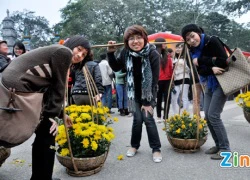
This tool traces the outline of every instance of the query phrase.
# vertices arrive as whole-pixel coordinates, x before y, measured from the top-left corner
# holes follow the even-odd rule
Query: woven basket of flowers
[[[11,153],[11,149],[9,148],[5,148],[1,146],[0,149],[0,168],[5,161],[10,155]]]
[[[83,67],[84,75],[87,83],[88,92],[90,100],[90,105],[80,105],[82,106],[73,105],[66,107],[64,112],[71,118],[73,124],[72,128],[68,128],[65,124],[61,124],[58,129],[58,133],[56,137],[56,141],[58,146],[56,155],[58,160],[62,165],[66,167],[66,170],[69,175],[78,177],[83,176],[88,176],[99,172],[104,164],[107,157],[109,151],[109,147],[111,142],[115,137],[113,128],[108,126],[119,119],[115,118],[111,120],[109,112],[109,108],[103,107],[101,103],[96,101],[97,100],[91,97],[101,97],[95,95],[99,95],[98,91],[91,75],[87,68]]]
[[[200,118],[195,115],[191,116],[185,109],[181,115],[178,114],[173,116],[166,120],[164,129],[166,132],[168,140],[173,147],[175,151],[182,152],[195,152],[199,150],[202,145],[206,142],[207,138],[207,124],[205,120]]]
[[[235,99],[235,100],[238,104],[243,110],[243,113],[246,120],[250,123],[250,91],[245,92],[247,93],[242,93],[238,95]]]
[[[73,127],[70,129],[68,129],[68,133],[71,145],[71,150],[74,157],[74,162],[78,169],[78,172],[75,172],[72,161],[70,157],[70,153],[64,125],[60,125],[58,130],[58,134],[56,137],[56,141],[58,145],[57,154],[57,158],[60,163],[67,168],[68,175],[76,176],[86,176],[94,174],[100,171],[107,157],[110,143],[114,137],[113,128],[108,126],[115,121],[117,121],[117,118],[109,119],[110,115],[108,114],[109,108],[99,106],[97,108],[86,105],[80,106],[74,105],[65,108],[66,112],[73,121]],[[92,111],[94,114],[94,121],[92,121]],[[98,123],[96,122],[97,118],[99,119]]]

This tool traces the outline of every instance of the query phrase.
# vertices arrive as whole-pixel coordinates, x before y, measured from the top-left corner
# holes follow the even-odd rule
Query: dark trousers
[[[133,120],[132,130],[131,145],[134,148],[139,149],[140,145],[141,138],[142,134],[142,125],[144,121],[146,128],[147,131],[149,144],[152,149],[152,152],[160,152],[161,145],[159,136],[156,124],[155,125],[155,121],[152,115],[148,113],[147,118],[145,115],[144,109],[142,112],[141,110],[141,106],[143,106],[139,103],[135,102],[135,110]]]
[[[164,97],[164,113],[163,118],[166,119],[168,118],[169,111],[170,107],[171,97],[171,90],[169,95],[168,93],[168,90],[170,85],[170,81],[172,80],[161,80],[159,81],[158,82],[158,86],[159,88],[157,94],[157,108],[156,106],[157,112],[157,117],[161,118],[161,109],[162,101],[162,97]],[[167,98],[169,96],[168,104],[166,104]]]
[[[222,121],[221,117],[220,117],[224,107],[227,98],[224,94],[222,89],[219,85],[214,92],[211,92],[206,86],[205,95],[205,100],[204,104],[205,118],[207,121],[208,126],[216,146],[221,150],[230,150],[229,140],[228,139],[226,130]]]
[[[89,95],[74,94],[76,95],[72,95],[74,101],[76,105],[91,105],[91,104],[90,100]]]
[[[45,120],[42,120],[37,129],[35,133],[36,133],[36,137],[33,144],[32,151],[32,175],[31,180],[51,180],[52,178],[53,170],[55,155],[55,150],[50,148],[50,146],[55,146],[55,136],[49,133],[52,123],[47,119],[43,119]]]

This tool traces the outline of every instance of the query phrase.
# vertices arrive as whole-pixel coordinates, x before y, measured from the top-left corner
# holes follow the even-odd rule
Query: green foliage
[[[225,11],[229,12],[230,13],[236,13],[240,15],[247,13],[250,9],[250,1],[248,0],[236,0],[238,1],[231,0],[227,1],[229,0],[227,0],[225,3]]]

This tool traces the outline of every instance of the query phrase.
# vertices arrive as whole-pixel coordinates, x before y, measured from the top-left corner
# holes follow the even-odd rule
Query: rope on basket
[[[91,74],[86,66],[83,66],[83,69],[82,69],[86,82],[88,94],[90,100],[90,104],[92,108],[92,121],[94,121],[94,117],[93,108],[98,106],[96,101],[95,99],[95,95],[96,97],[97,95],[100,100],[100,95],[93,78]],[[65,103],[63,103],[63,118],[66,134],[67,139],[69,148],[70,156],[73,166],[75,174],[82,174],[83,172],[78,170],[77,166],[76,166],[72,150],[71,143],[68,132],[68,128],[66,124],[66,116],[65,107]],[[65,92],[67,98],[68,92],[68,74],[66,80],[65,86],[66,84]],[[98,116],[96,116],[97,122],[98,125]],[[101,107],[103,107],[102,104]],[[107,158],[106,156],[105,160]]]
[[[167,112],[167,111],[169,103],[169,99],[172,87],[172,86],[174,79],[174,73],[176,69],[176,68],[178,65],[181,53],[180,53],[178,57],[177,62],[173,70],[172,77],[171,78],[170,85],[168,91],[168,95],[166,103],[166,107],[164,115],[165,114],[166,116]],[[164,123],[165,128],[167,128],[167,127],[166,124],[167,126],[166,120],[165,118]]]
[[[185,43],[186,49],[186,53],[184,54],[188,56],[188,60],[190,65],[191,73],[193,81],[194,84],[195,82],[194,74],[194,70],[192,64],[192,63],[188,49],[186,44]],[[196,114],[197,118],[197,126],[196,137],[196,141],[195,148],[194,148],[195,150],[197,146],[199,141],[199,128],[200,118],[198,114]],[[196,88],[192,88],[194,89],[194,94],[196,100],[198,96],[196,87],[194,86]],[[197,102],[196,105],[198,106]]]
[[[190,56],[187,45],[185,43],[185,47],[181,50],[183,51],[185,48],[184,57],[185,61],[184,62],[184,74],[185,72],[186,59],[188,59],[190,66],[191,73],[193,82],[195,82],[194,74],[194,70],[192,64],[192,60],[191,62]],[[167,108],[168,110],[170,92],[172,87],[171,88],[174,78],[174,73],[179,62],[180,56],[183,53],[181,52],[178,57],[177,62],[174,68],[170,83],[170,85],[168,91],[168,95],[167,99],[166,104],[165,114],[167,114]],[[199,115],[197,114],[196,113],[197,117],[197,125],[196,138],[196,142],[194,150],[197,146],[199,141]],[[196,98],[197,100],[197,91],[195,85],[194,88],[194,95]],[[182,88],[181,96],[182,98],[183,90],[184,79],[183,77]],[[165,119],[164,122],[165,128],[167,128],[167,124]],[[179,115],[180,113],[180,106],[179,108]],[[182,76],[185,77],[185,74]],[[195,105],[198,106],[198,104]]]
[[[65,94],[64,98],[65,98],[63,102],[63,121],[65,128],[66,135],[69,148],[69,151],[71,159],[73,166],[75,172],[77,173],[79,172],[74,160],[73,154],[71,146],[71,144],[68,132],[68,128],[66,122],[66,118],[65,105],[65,101],[66,103],[68,99],[67,95],[68,97],[68,86],[69,70],[66,77],[65,87],[65,91],[64,95]],[[66,102],[65,100],[66,98]]]

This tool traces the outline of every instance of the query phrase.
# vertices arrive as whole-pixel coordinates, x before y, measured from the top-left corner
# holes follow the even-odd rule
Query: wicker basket
[[[250,113],[244,110],[243,109],[244,116],[246,120],[250,123]]]
[[[74,158],[75,163],[78,169],[78,172],[75,172],[71,158],[66,156],[61,156],[61,155],[57,153],[56,155],[59,162],[65,167],[66,167],[66,170],[69,175],[78,177],[89,176],[95,174],[101,170],[102,166],[103,166],[108,154],[108,151],[106,152],[100,156],[88,158]]]
[[[205,138],[199,139],[198,143],[197,144],[197,139],[182,139],[170,137],[171,136],[167,135],[168,140],[173,147],[175,151],[180,152],[186,153],[190,153],[198,151],[202,145],[206,142],[207,138],[207,136],[203,137]]]
[[[10,148],[5,148],[1,146],[0,149],[0,168],[1,166],[9,156],[10,156],[11,152]]]

